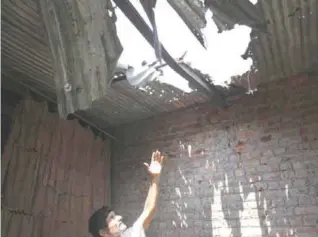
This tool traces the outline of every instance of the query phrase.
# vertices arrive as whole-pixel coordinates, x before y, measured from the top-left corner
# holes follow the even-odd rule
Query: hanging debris
[[[156,57],[160,64],[162,63],[161,49],[161,45],[159,40],[158,33],[155,16],[155,12],[154,9],[156,5],[157,0],[140,0],[140,2],[143,7],[152,26],[154,39],[154,46]]]
[[[223,30],[224,31],[233,29],[235,24],[245,25],[250,27],[255,30],[263,32],[267,32],[267,26],[268,22],[267,22],[259,9],[248,0],[233,1],[231,0],[205,0],[205,6],[211,10],[213,14],[212,18],[217,26],[220,34]]]
[[[122,47],[116,32],[115,22],[116,18],[115,13],[110,0],[84,1],[75,0],[71,2],[66,0],[56,1],[44,0],[40,0],[40,5],[50,45],[53,60],[54,76],[60,116],[66,118],[69,113],[90,108],[93,101],[98,100],[107,95],[109,86],[113,77],[116,67],[118,59],[122,52]]]
[[[206,44],[204,36],[201,31],[201,29],[205,27],[207,23],[205,17],[206,9],[202,1],[198,0],[189,1],[187,0],[167,0],[167,1],[180,17],[192,33],[204,48],[206,48]]]
[[[182,77],[191,83],[194,87],[201,91],[205,93],[208,97],[213,98],[216,104],[224,105],[225,101],[224,95],[213,85],[210,84],[203,80],[192,72],[188,68],[184,67],[180,64],[173,58],[161,44],[162,53],[162,57],[165,62],[177,73]],[[134,7],[129,0],[114,0],[114,1],[118,7],[126,16],[137,29],[144,37],[152,47],[154,47],[153,34],[152,30],[150,28]]]

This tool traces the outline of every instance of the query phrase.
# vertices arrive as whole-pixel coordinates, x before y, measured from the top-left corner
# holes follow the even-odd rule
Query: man
[[[105,206],[96,211],[89,219],[89,232],[95,237],[145,237],[145,231],[149,226],[153,216],[156,209],[159,191],[159,181],[162,168],[163,157],[159,151],[157,151],[152,154],[151,162],[150,164],[144,163],[146,166],[150,174],[152,179],[147,198],[142,213],[139,217],[135,222],[132,227],[128,228],[126,226],[122,221],[122,217],[116,214],[109,207]]]

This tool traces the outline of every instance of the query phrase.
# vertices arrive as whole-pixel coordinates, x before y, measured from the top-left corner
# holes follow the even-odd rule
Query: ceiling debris
[[[213,14],[212,18],[217,26],[220,34],[223,31],[230,30],[234,28],[235,24],[244,25],[248,26],[255,30],[259,30],[263,32],[267,32],[266,28],[267,22],[261,12],[256,6],[252,4],[250,0],[241,0],[237,1],[229,0],[205,0],[205,5],[211,10]]]
[[[177,62],[175,60],[167,51],[164,46],[161,45],[162,55],[163,60],[177,73],[182,77],[189,81],[191,83],[197,88],[203,92],[209,97],[219,101],[221,105],[224,105],[225,100],[219,90],[217,90],[210,84],[195,75],[186,68],[182,66]],[[144,37],[152,47],[155,47],[153,35],[152,31],[145,21],[129,0],[114,0],[115,4],[121,10]]]
[[[183,78],[188,81],[192,88],[196,88],[205,93],[218,105],[225,105],[224,93],[217,89],[214,84],[226,86],[225,80],[229,80],[232,75],[242,74],[251,70],[252,60],[245,59],[250,58],[249,51],[247,50],[250,39],[250,31],[235,29],[235,33],[226,34],[226,43],[229,39],[233,40],[233,35],[242,34],[247,34],[247,37],[240,37],[234,46],[241,49],[241,51],[231,49],[231,53],[225,52],[221,55],[221,51],[215,47],[222,48],[226,47],[224,41],[215,38],[209,39],[212,43],[207,57],[198,57],[193,45],[189,45],[186,38],[184,44],[180,44],[192,49],[192,55],[196,53],[196,59],[191,56],[188,64],[177,62],[171,56],[171,46],[168,52],[164,47],[162,53],[165,60],[169,66]],[[231,1],[205,1],[205,4],[199,0],[194,1],[178,0],[168,0],[167,3],[163,2],[158,3],[155,10],[159,10],[157,15],[163,16],[164,8],[168,11],[167,4],[179,16],[191,32],[207,50],[202,30],[207,27],[206,14],[208,9],[213,12],[213,17],[217,17],[218,27],[222,23],[224,29],[228,30],[233,28],[237,24],[247,25],[254,28],[262,26],[262,23],[266,21],[262,14],[258,14],[259,10],[249,1],[243,1],[239,4]],[[118,7],[130,21],[153,47],[157,52],[156,37],[153,40],[150,35],[156,35],[157,29],[156,27],[153,33],[150,28],[141,16],[141,12],[137,4],[134,5],[128,0],[123,1],[115,0]],[[147,81],[152,80],[158,76],[153,69],[149,68],[150,71],[142,69],[141,73],[138,77],[139,82],[135,81],[138,69],[133,68],[129,70],[134,72],[130,77],[135,79],[130,80],[134,86],[138,83],[147,84]],[[154,10],[154,2],[150,1],[146,4],[142,1],[140,1],[143,9],[150,20],[152,27],[153,25],[149,11],[150,12]],[[197,74],[200,70],[214,79],[214,82],[202,79],[202,75]],[[163,29],[168,29],[167,24],[162,24],[161,39],[167,39],[167,32]],[[170,38],[188,37],[181,32],[182,25],[180,27],[178,36],[168,34]],[[206,64],[213,56],[212,64],[207,71]],[[171,12],[165,12],[171,21],[176,20],[171,18]],[[133,47],[127,40],[123,46]],[[176,82],[176,75],[175,75],[169,79]],[[227,67],[229,63],[236,65],[231,68]],[[141,52],[136,56],[136,60],[140,59]],[[231,60],[225,60],[226,57],[232,57]],[[237,62],[238,60],[242,61],[247,60],[245,63]],[[227,15],[233,13],[234,11],[237,15]],[[215,45],[224,43],[219,47]],[[158,23],[163,23],[160,18]],[[196,65],[191,65],[194,60]],[[225,38],[224,35],[218,38]],[[249,92],[254,91],[248,88]],[[202,63],[206,65],[201,67]],[[242,57],[243,54],[248,56]],[[126,31],[130,31],[127,27]],[[223,73],[219,73],[222,69]],[[130,37],[133,38],[133,33]],[[250,13],[247,11],[254,11]],[[130,54],[137,54],[136,52]],[[163,70],[163,77],[165,70]]]
[[[246,0],[230,1],[207,0],[203,1],[176,0],[158,1],[155,8],[160,40],[165,47],[161,47],[163,65],[168,64],[163,70],[175,70],[177,74],[166,74],[166,84],[143,74],[141,61],[153,62],[154,56],[152,47],[156,48],[154,34],[146,14],[143,19],[128,3],[140,3],[140,0],[117,0],[116,16],[112,7],[107,5],[108,1],[72,1],[73,5],[60,8],[56,11],[58,3],[40,0],[40,2],[53,5],[53,9],[45,9],[46,13],[56,12],[57,15],[47,15],[49,20],[57,19],[62,22],[60,13],[68,17],[70,24],[75,23],[71,31],[67,31],[69,25],[55,23],[49,27],[51,37],[59,40],[57,31],[52,32],[54,28],[63,32],[62,41],[65,52],[56,50],[54,59],[51,54],[47,34],[37,1],[24,0],[22,1],[3,1],[1,15],[2,76],[10,80],[19,80],[53,98],[57,93],[64,109],[69,104],[68,111],[89,105],[96,98],[100,96],[87,110],[80,112],[90,117],[94,122],[98,120],[101,128],[106,124],[113,126],[131,122],[199,103],[228,99],[234,89],[236,98],[248,91],[252,92],[260,84],[306,72],[317,73],[318,32],[317,27],[317,0],[295,1],[286,0],[276,1],[259,0],[255,5]],[[116,61],[120,55],[125,54],[126,47],[122,38],[120,43],[115,33],[110,39],[108,32],[126,31],[125,40],[134,41],[127,30],[129,22],[115,29],[114,20],[118,17],[116,24],[120,21],[119,16],[120,8],[135,26],[138,31],[133,27],[139,37],[148,41],[150,45],[132,43],[136,50],[130,53],[127,61],[141,65],[140,69],[134,65],[134,71],[131,78],[127,80],[126,70],[118,71],[120,67]],[[237,50],[238,41],[235,32],[239,24],[244,25],[238,27],[253,28],[246,35],[250,42],[246,53],[242,52],[244,61],[253,60],[252,70],[234,74],[230,70],[238,65],[230,60],[226,52]],[[189,49],[187,59],[192,57],[196,49],[203,50],[202,44],[209,46],[214,57],[213,60],[202,59],[187,65],[184,60],[180,61],[175,58],[185,51],[183,47],[188,47],[189,38],[198,46],[191,53]],[[174,14],[182,20],[189,37],[184,39],[180,34],[180,27],[165,19],[164,11],[162,6],[164,2]],[[85,15],[78,23],[74,21],[84,8],[87,13],[97,12],[93,21],[106,17],[102,24],[97,25],[98,29],[91,27],[92,23]],[[187,79],[193,89],[190,94],[177,90],[173,84],[177,79],[175,75]],[[229,74],[234,75],[227,88],[216,86],[217,76],[222,71],[229,72],[220,75],[230,81]],[[208,38],[207,30],[210,23],[215,36],[218,30],[222,33],[220,39]],[[104,55],[102,42],[107,43],[105,48],[113,48],[112,55]],[[62,71],[63,67],[56,63],[60,54],[68,70]],[[93,42],[81,44],[81,34],[85,34]],[[144,59],[141,51],[145,49],[151,51],[151,57]],[[85,84],[83,89],[76,84],[84,82],[92,83],[92,88]],[[145,84],[133,81],[142,74]],[[96,78],[104,72],[104,76],[99,82]],[[228,34],[229,41],[224,42],[223,36]],[[62,76],[56,77],[56,67]],[[103,32],[105,38],[100,37],[97,32]],[[100,58],[102,60],[92,60],[87,64],[88,59]],[[209,69],[210,78],[206,74],[205,68]],[[212,11],[215,15],[205,19]],[[220,67],[220,61],[225,62],[224,67]],[[79,60],[86,59],[86,66]],[[200,68],[196,66],[204,63],[204,67]],[[166,39],[171,39],[172,43],[168,44]],[[109,77],[116,69],[114,77]],[[89,68],[95,70],[88,74]],[[65,4],[70,1],[58,1]],[[141,86],[144,90],[135,90]],[[108,83],[113,83],[105,90]],[[85,50],[90,52],[83,56]],[[166,35],[160,33],[166,30]],[[138,56],[141,60],[134,60]],[[71,41],[75,42],[69,47]],[[98,49],[93,53],[93,48]],[[63,113],[68,113],[66,108]],[[122,53],[121,43],[124,49]],[[87,24],[83,25],[84,20]]]
[[[58,1],[40,0],[40,5],[50,45],[53,62],[54,74],[60,116],[65,118],[68,114],[91,107],[92,102],[99,99],[107,95],[117,64],[120,55],[123,49],[116,33],[115,21],[116,17],[110,0],[86,1],[72,1],[72,3],[66,0]]]
[[[152,65],[149,65],[145,63],[140,68],[128,67],[126,73],[126,77],[129,83],[133,86],[137,88],[142,88],[146,86],[150,82],[158,78],[160,74],[160,72],[157,68],[157,67],[159,63],[156,63]]]
[[[153,30],[154,44],[155,54],[157,58],[161,65],[161,45],[159,41],[158,33],[155,16],[155,12],[154,9],[156,5],[157,0],[140,0],[140,2],[142,6],[145,11],[150,22]]]
[[[202,46],[206,48],[206,44],[204,36],[201,31],[201,29],[205,27],[207,22],[205,17],[206,9],[202,1],[198,0],[194,0],[190,1],[186,0],[167,0],[167,1],[170,5],[176,12],[184,22],[186,25]]]
[[[123,80],[128,80],[129,84],[139,89],[144,90],[144,88],[148,86],[150,82],[155,81],[160,81],[160,77],[164,75],[163,69],[169,66],[167,63],[161,64],[160,62],[156,61],[149,64],[144,60],[141,65],[136,67],[131,66],[123,64],[119,62],[117,66],[116,72],[112,84],[114,84]],[[204,81],[213,88],[213,81],[210,76],[201,72],[197,69],[193,68],[187,63],[184,62],[184,59],[187,53],[188,52],[184,52],[181,57],[174,59],[179,65],[181,67],[195,78],[196,77],[201,78],[196,80]],[[195,84],[190,82],[189,85],[192,90],[196,89]]]

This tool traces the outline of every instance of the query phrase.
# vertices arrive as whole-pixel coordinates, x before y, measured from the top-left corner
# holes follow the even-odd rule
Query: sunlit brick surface
[[[162,178],[159,208],[147,236],[156,237],[162,236],[177,237],[221,237],[225,236],[244,237],[265,237],[269,236],[278,237],[286,236],[311,237],[318,237],[318,78],[296,77],[262,86],[256,94],[245,96],[226,109],[215,109],[207,104],[164,115],[160,115],[140,122],[119,127],[115,134],[131,148],[127,149],[119,145],[115,146],[113,165],[113,199],[115,208],[125,216],[129,224],[141,213],[147,193],[149,178],[142,163],[149,160],[152,150],[159,149],[168,154]]]

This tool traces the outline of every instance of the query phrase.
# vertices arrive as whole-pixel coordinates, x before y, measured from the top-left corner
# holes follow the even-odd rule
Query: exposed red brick
[[[244,150],[245,146],[244,142],[240,141],[239,141],[236,146],[235,149],[237,153],[242,153]]]

